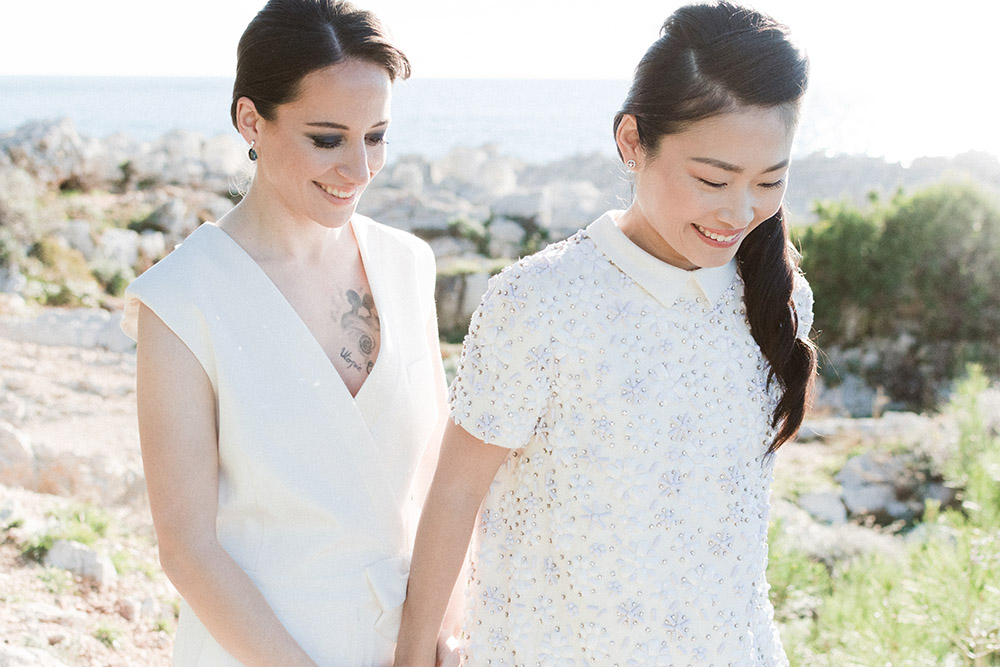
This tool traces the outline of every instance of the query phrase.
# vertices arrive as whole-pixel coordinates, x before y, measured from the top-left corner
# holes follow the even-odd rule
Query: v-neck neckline
[[[363,270],[369,285],[381,325],[379,354],[372,369],[356,393],[352,395],[341,375],[314,333],[308,326],[299,313],[267,273],[247,251],[231,236],[215,223],[209,222],[203,223],[202,227],[214,228],[244,261],[248,263],[281,304],[289,311],[291,318],[304,333],[304,337],[311,341],[312,350],[321,356],[326,366],[336,379],[336,383],[356,406],[360,406],[369,392],[368,387],[383,374],[382,367],[387,366],[393,349],[393,341],[385,321],[390,317],[386,308],[387,298],[383,292],[378,278],[369,270],[373,263],[366,229],[360,229],[356,221],[357,216],[353,216],[349,223],[360,253]]]

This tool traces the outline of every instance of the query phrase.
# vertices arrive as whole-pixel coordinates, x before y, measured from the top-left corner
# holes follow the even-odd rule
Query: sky
[[[872,132],[908,132],[928,142],[939,136],[941,145],[983,149],[1000,154],[1000,130],[994,120],[1000,107],[996,68],[1000,60],[1000,0],[751,0],[750,4],[789,25],[811,57],[813,89],[822,88],[829,103],[854,99],[883,100],[888,113],[871,118]],[[664,19],[681,1],[665,0],[356,0],[356,4],[380,15],[412,62],[415,77],[627,79]],[[0,0],[0,23],[5,27],[0,46],[0,75],[66,75],[231,76],[235,66],[235,46],[244,27],[262,5],[264,0],[177,0],[156,4],[139,0]]]

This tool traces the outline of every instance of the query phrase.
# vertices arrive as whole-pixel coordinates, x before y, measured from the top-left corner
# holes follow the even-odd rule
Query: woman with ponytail
[[[609,212],[572,237],[521,261],[494,278],[471,325],[451,395],[451,414],[435,476],[419,526],[396,656],[396,665],[432,665],[448,598],[473,534],[460,643],[467,665],[778,665],[787,664],[768,599],[766,542],[774,453],[801,425],[816,364],[810,331],[812,297],[789,241],[781,208],[799,107],[807,82],[807,61],[782,25],[754,10],[723,2],[682,7],[667,19],[660,36],[643,57],[613,129],[619,154],[634,183],[634,198],[627,210]]]

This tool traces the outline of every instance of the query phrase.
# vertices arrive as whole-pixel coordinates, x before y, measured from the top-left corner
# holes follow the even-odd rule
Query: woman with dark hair
[[[519,262],[494,278],[472,321],[452,391],[451,418],[418,532],[395,664],[431,666],[448,596],[474,532],[461,641],[467,664],[786,665],[766,584],[768,501],[774,453],[800,427],[815,369],[815,350],[809,339],[812,299],[789,242],[781,208],[798,108],[807,83],[807,59],[791,42],[785,27],[750,9],[724,2],[683,7],[673,14],[636,69],[633,85],[614,125],[618,151],[634,181],[634,199],[626,211],[611,211],[577,234]]]
[[[411,236],[356,214],[359,197],[385,162],[392,81],[409,76],[409,64],[373,15],[338,0],[270,0],[251,22],[240,40],[232,109],[233,124],[247,142],[256,171],[246,197],[216,224],[204,224],[128,288],[124,329],[136,339],[139,428],[149,497],[164,570],[183,598],[174,649],[174,665],[388,665],[392,661],[411,548],[413,508],[419,507],[433,468],[444,417],[445,388],[433,300],[435,269],[430,247]]]

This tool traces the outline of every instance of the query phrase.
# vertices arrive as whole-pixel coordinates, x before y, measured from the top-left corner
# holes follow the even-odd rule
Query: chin
[[[735,249],[733,252],[723,255],[716,254],[699,258],[691,261],[695,264],[700,268],[717,268],[727,265],[736,255]]]

